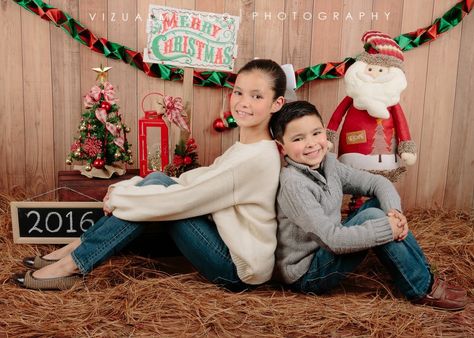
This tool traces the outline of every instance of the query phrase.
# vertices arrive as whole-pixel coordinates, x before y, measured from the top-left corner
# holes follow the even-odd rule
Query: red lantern
[[[166,166],[169,162],[169,154],[168,127],[163,119],[161,114],[154,110],[145,111],[143,107],[143,101],[150,95],[155,94],[163,96],[161,93],[149,93],[142,99],[142,109],[144,112],[145,116],[139,119],[139,147],[140,169],[140,175],[143,177],[150,173],[158,170],[163,171]]]

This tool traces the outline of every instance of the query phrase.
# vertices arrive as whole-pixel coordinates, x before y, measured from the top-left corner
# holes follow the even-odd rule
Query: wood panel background
[[[218,134],[212,129],[212,122],[225,107],[228,90],[194,87],[191,93],[184,94],[184,85],[152,78],[126,64],[106,58],[81,45],[58,28],[23,9],[10,0],[0,0],[0,63],[3,67],[0,84],[0,191],[10,193],[18,188],[25,190],[29,197],[54,190],[57,185],[57,171],[71,169],[63,162],[78,128],[82,108],[82,98],[95,82],[95,73],[90,69],[101,64],[113,66],[108,79],[116,86],[125,123],[133,129],[128,138],[133,144],[133,153],[137,160],[137,122],[141,114],[141,100],[147,93],[155,91],[173,95],[190,97],[192,117],[192,132],[199,145],[199,156],[201,164],[209,164],[239,138],[237,129]],[[235,71],[253,57],[271,58],[281,63],[292,63],[296,69],[357,55],[362,51],[361,36],[367,29],[379,29],[393,36],[427,26],[449,9],[457,0],[436,1],[431,0],[200,0],[49,0],[50,4],[70,14],[97,35],[142,52],[146,42],[145,23],[149,3],[242,16],[238,38],[239,50]],[[401,103],[408,119],[412,135],[419,148],[418,161],[397,184],[406,208],[425,207],[472,210],[474,206],[474,94],[474,21],[472,13],[462,23],[433,42],[406,52],[405,68],[409,86],[402,96]],[[308,83],[297,91],[298,98],[312,101],[321,111],[327,121],[338,103],[345,95],[342,80],[324,80]],[[181,134],[174,126],[170,131],[172,140],[171,151]]]

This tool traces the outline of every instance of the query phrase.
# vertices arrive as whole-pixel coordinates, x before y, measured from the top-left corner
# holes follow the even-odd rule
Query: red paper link
[[[466,13],[463,13],[463,16],[469,13],[472,9],[474,5],[474,0],[465,0],[463,7],[463,11]]]

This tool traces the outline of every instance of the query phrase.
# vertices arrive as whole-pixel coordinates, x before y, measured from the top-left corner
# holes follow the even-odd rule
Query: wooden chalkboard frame
[[[53,211],[56,210],[71,209],[71,211],[78,209],[92,209],[90,210],[102,209],[103,202],[37,202],[15,201],[10,203],[11,209],[13,239],[14,243],[23,244],[66,244],[71,242],[80,236],[81,232],[76,237],[61,237],[47,236],[41,237],[37,236],[31,237],[21,235],[21,228],[19,211],[23,208],[38,210],[49,209]],[[71,219],[70,222],[74,222]]]

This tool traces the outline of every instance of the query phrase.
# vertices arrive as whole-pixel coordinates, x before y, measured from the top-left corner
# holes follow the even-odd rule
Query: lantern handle
[[[149,93],[143,97],[141,104],[142,112],[145,112],[144,106],[144,102],[145,98],[147,98],[149,96],[155,94],[163,97],[165,96],[161,93],[157,92],[151,92]]]

